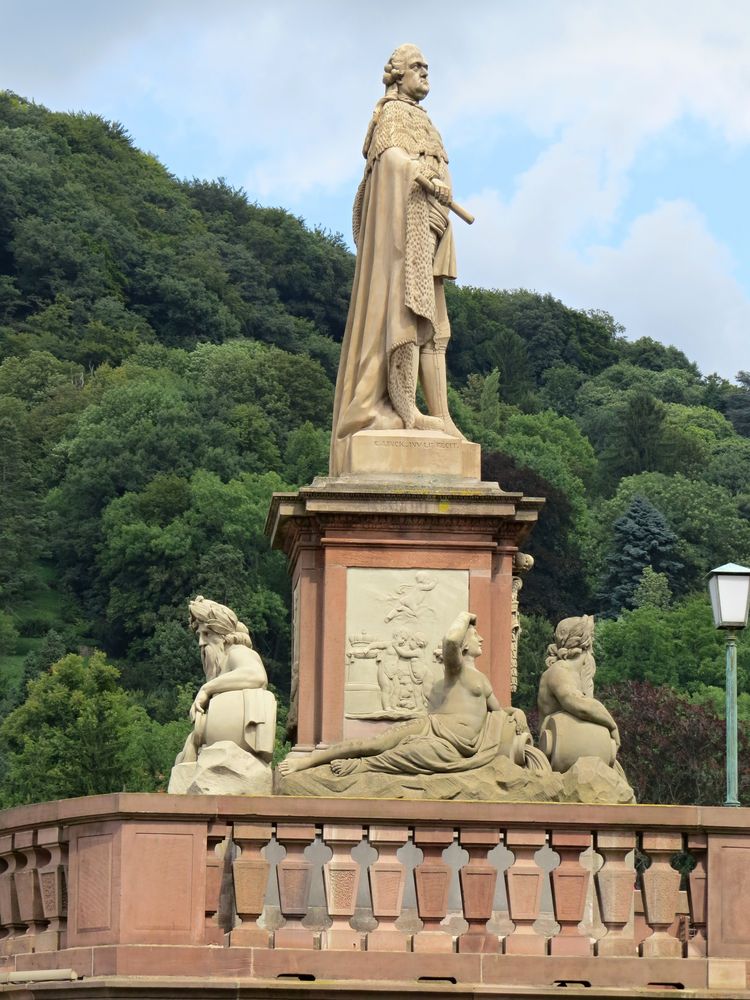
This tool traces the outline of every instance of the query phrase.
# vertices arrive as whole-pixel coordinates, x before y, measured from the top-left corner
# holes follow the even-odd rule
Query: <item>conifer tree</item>
[[[621,610],[635,606],[638,588],[642,581],[645,568],[650,566],[654,573],[664,574],[670,582],[683,567],[676,557],[677,536],[671,529],[662,513],[644,496],[638,495],[633,498],[628,510],[613,524],[613,545],[606,562],[603,582],[599,595],[601,610],[605,615],[616,616]]]

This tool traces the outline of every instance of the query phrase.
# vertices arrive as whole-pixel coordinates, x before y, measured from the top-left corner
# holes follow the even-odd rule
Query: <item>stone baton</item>
[[[472,224],[476,218],[455,202],[451,201],[448,207],[452,211],[468,224]],[[422,175],[417,175],[416,180],[428,193],[435,195],[436,191],[435,187],[431,181]]]

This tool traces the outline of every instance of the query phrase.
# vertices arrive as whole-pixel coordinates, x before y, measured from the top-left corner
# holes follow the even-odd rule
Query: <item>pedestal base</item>
[[[372,475],[390,478],[424,476],[440,478],[448,476],[477,481],[481,479],[481,463],[480,446],[460,438],[456,438],[439,431],[390,430],[386,431],[361,431],[353,435],[349,446],[347,467],[343,471],[345,475]]]

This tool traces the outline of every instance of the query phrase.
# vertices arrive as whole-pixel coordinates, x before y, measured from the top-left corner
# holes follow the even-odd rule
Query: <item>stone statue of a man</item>
[[[267,689],[268,679],[261,658],[253,648],[248,629],[231,609],[199,595],[189,603],[190,627],[197,635],[206,679],[196,696],[189,714],[194,726],[175,762],[169,792],[221,792],[228,794],[270,791],[270,764],[275,742],[276,699]],[[232,775],[233,785],[228,783],[227,775]]]
[[[384,68],[385,96],[377,103],[364,142],[365,172],[355,199],[353,217],[357,261],[336,389],[330,467],[332,477],[346,472],[351,435],[363,430],[437,430],[462,438],[448,412],[445,355],[450,332],[442,281],[456,276],[454,243],[448,208],[452,198],[447,156],[440,135],[420,105],[429,90],[427,61],[418,48],[409,44],[397,48]],[[416,407],[415,396],[419,380],[430,415],[423,415]]]

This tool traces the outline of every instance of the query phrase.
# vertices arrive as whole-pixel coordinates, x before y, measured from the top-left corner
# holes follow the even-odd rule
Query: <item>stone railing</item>
[[[225,974],[248,979],[330,979],[518,985],[545,988],[561,984],[704,989],[723,986],[743,996],[750,949],[750,908],[747,903],[750,866],[750,810],[694,807],[605,806],[286,798],[228,798],[122,794],[27,806],[0,813],[0,973],[72,968],[79,976],[143,975],[204,977]]]

